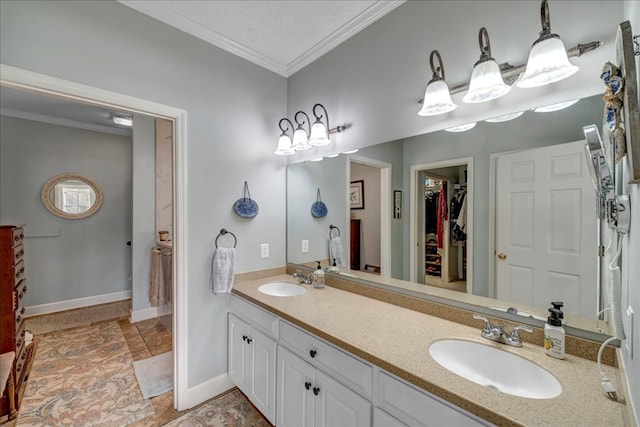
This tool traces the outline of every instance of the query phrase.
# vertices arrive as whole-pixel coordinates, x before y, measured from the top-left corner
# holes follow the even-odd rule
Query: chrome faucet
[[[296,271],[292,276],[293,278],[297,278],[298,282],[298,283],[303,284],[308,284],[306,285],[312,284],[312,273],[311,273],[307,276],[304,275],[301,270],[296,270]]]
[[[482,337],[490,340],[506,344],[517,347],[522,347],[522,342],[519,336],[518,331],[522,330],[531,333],[534,331],[530,326],[518,325],[513,328],[510,334],[507,333],[502,326],[492,326],[487,318],[479,314],[474,314],[472,318],[484,321],[484,324],[481,333]]]

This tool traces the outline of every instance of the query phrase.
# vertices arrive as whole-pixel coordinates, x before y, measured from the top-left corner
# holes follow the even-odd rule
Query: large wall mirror
[[[346,254],[352,253],[352,245],[368,246],[374,243],[380,248],[375,261],[363,260],[361,270],[352,270],[349,261],[340,273],[373,285],[396,288],[401,292],[435,297],[454,303],[462,302],[487,313],[540,326],[545,319],[549,303],[554,300],[564,300],[567,326],[581,335],[597,339],[600,333],[594,320],[601,302],[597,269],[588,274],[579,274],[580,264],[570,253],[577,248],[596,265],[599,235],[594,192],[586,166],[583,126],[602,123],[603,107],[602,94],[584,97],[566,109],[547,112],[530,110],[509,121],[480,121],[473,129],[459,133],[439,131],[362,148],[356,155],[344,155],[319,161],[289,164],[287,178],[287,260],[291,264],[308,265],[318,260],[328,263],[331,225],[339,228]],[[452,198],[464,191],[472,196],[473,202],[467,208],[473,227],[466,242],[453,244],[452,236],[445,236],[446,243],[437,249],[432,236],[425,232],[426,191],[440,191],[442,181],[448,183],[448,208]],[[549,277],[547,271],[533,262],[524,269],[510,268],[509,261],[529,256],[515,246],[548,246],[547,242],[566,255],[561,262],[577,266]],[[543,240],[534,241],[535,233],[523,233],[505,218],[505,214],[537,221],[540,216],[538,199],[513,197],[515,193],[544,191],[537,196],[551,199],[554,222]],[[348,194],[350,182],[355,180],[354,171],[368,163],[384,171],[375,178],[364,180],[366,209],[376,211],[374,228],[381,233],[366,232],[362,211],[353,211],[349,205]],[[565,187],[559,188],[541,181],[516,188],[517,181],[547,173],[531,167],[539,157],[539,164],[547,164]],[[328,214],[323,218],[313,218],[309,211],[319,187],[328,206]],[[448,278],[433,286],[433,274],[446,269],[435,264],[447,262]],[[431,269],[426,273],[427,244],[432,248]],[[514,285],[507,289],[502,284],[506,273]],[[505,232],[513,245],[508,249],[502,246]],[[389,197],[371,196],[370,192],[380,192],[382,187]],[[397,194],[401,194],[402,206],[393,205]],[[360,218],[360,229],[352,228],[355,217]],[[364,269],[364,263],[377,265],[380,269]],[[512,186],[505,186],[505,178],[515,178]],[[448,258],[433,256],[445,251],[451,254]],[[511,307],[517,308],[518,314],[505,312]],[[452,160],[466,160],[450,165]],[[536,252],[535,257],[548,257]]]
[[[102,188],[92,179],[87,176],[78,174],[61,174],[51,178],[44,184],[41,194],[41,200],[48,211],[59,217],[67,219],[77,219],[86,218],[96,213],[101,207],[103,200]]]

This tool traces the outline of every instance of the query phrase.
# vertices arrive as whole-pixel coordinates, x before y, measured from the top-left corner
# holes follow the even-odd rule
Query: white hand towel
[[[235,248],[216,248],[212,260],[210,285],[210,289],[214,294],[223,293],[229,293],[232,289],[235,270]]]
[[[330,263],[332,264],[335,258],[336,265],[341,268],[346,268],[346,264],[345,259],[343,242],[341,236],[336,236],[331,238],[329,243]]]

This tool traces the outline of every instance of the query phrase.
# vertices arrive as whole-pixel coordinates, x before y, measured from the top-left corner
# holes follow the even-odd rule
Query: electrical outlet
[[[302,240],[302,250],[301,248],[302,253],[308,253],[309,251],[309,241],[307,240]]]
[[[626,313],[627,317],[626,340],[625,344],[629,359],[633,359],[633,319],[634,312],[631,306],[628,306]]]
[[[260,253],[261,259],[269,258],[269,245],[268,243],[264,243],[260,245]]]

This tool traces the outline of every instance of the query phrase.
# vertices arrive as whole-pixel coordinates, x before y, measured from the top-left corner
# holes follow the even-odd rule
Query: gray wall
[[[27,279],[30,287],[25,301],[26,307],[131,290],[128,279],[131,253],[124,243],[131,238],[131,138],[2,116],[0,130],[0,224],[25,224]],[[40,199],[40,192],[47,179],[62,173],[76,173],[88,176],[100,185],[104,194],[104,201],[100,210],[90,218],[72,220],[56,217],[46,210]]]
[[[278,133],[277,121],[286,115],[286,82],[284,78],[134,11],[116,2],[50,1],[4,2],[0,3],[0,62],[6,64],[187,110],[186,181],[188,260],[186,267],[189,282],[178,285],[187,287],[188,313],[188,386],[193,387],[226,373],[226,318],[229,297],[210,294],[208,286],[210,266],[215,237],[223,227],[235,233],[238,239],[236,272],[240,273],[285,265],[285,160],[273,154]],[[244,180],[249,182],[252,197],[260,204],[260,214],[252,220],[241,219],[232,212],[232,203],[241,196]],[[261,261],[259,243],[270,243],[270,258]]]

